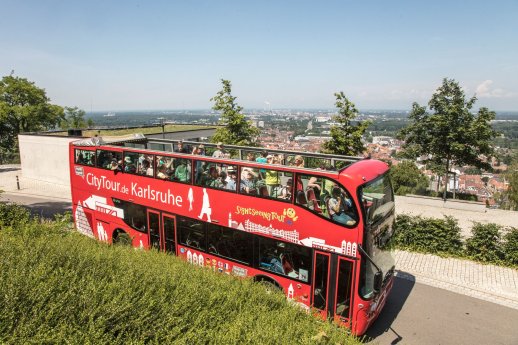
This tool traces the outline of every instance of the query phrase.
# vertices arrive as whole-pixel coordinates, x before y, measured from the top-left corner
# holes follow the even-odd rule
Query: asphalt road
[[[457,345],[466,344],[472,345],[477,344],[495,344],[518,345],[518,310],[513,309],[441,289],[398,278],[396,278],[394,288],[381,315],[368,331],[366,342],[370,344],[414,344],[425,345],[429,344],[438,345],[453,344]]]
[[[518,310],[513,309],[441,289],[397,278],[393,290],[381,315],[368,331],[364,342],[370,344],[392,344],[443,345],[452,344],[459,345],[492,344],[518,345]],[[47,200],[48,198],[17,194],[1,193],[0,201],[9,201],[25,205],[35,214],[50,218],[56,213],[61,213],[67,210],[71,210],[71,202],[64,199]]]
[[[0,193],[0,202],[10,202],[17,203],[23,205],[29,209],[32,212],[30,213],[42,216],[46,218],[53,218],[54,214],[58,213],[62,213],[66,211],[72,211],[72,206],[71,202],[66,199],[56,199],[50,200],[46,197],[38,197],[38,196],[9,193]]]

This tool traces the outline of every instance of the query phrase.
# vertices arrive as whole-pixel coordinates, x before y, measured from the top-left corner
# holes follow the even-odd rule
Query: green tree
[[[65,118],[61,122],[61,128],[65,129],[69,128],[73,128],[78,129],[87,127],[87,123],[84,118],[85,114],[85,111],[80,109],[77,107],[65,107]]]
[[[45,130],[53,128],[60,123],[63,118],[63,108],[57,105],[50,104],[50,100],[46,95],[45,90],[36,86],[33,82],[28,81],[27,79],[13,76],[4,76],[0,82],[0,149],[3,151],[16,151],[17,141],[17,135],[22,132],[27,132]]]
[[[322,147],[324,153],[329,153],[352,156],[361,154],[366,149],[361,141],[363,135],[371,122],[369,121],[359,121],[355,126],[351,123],[358,115],[358,111],[353,103],[348,100],[343,92],[338,93],[335,93],[336,101],[335,105],[338,109],[338,115],[333,117],[333,121],[337,123],[337,125],[332,126],[330,131],[331,139],[323,143]]]
[[[411,157],[423,156],[427,157],[427,161],[442,166],[442,174],[447,178],[448,173],[453,165],[461,166],[468,165],[483,169],[490,170],[491,166],[488,162],[494,151],[491,143],[497,134],[492,128],[490,123],[495,117],[495,112],[491,111],[484,107],[479,109],[478,113],[474,115],[471,110],[476,102],[476,96],[467,100],[463,90],[455,80],[445,78],[441,86],[436,90],[428,104],[431,114],[426,111],[426,107],[414,103],[409,118],[410,124],[399,132],[398,137],[405,141],[404,148]],[[442,196],[446,199],[446,187]]]
[[[424,194],[429,185],[429,180],[417,167],[415,163],[407,160],[408,161],[403,161],[398,164],[391,167],[390,173],[394,191],[397,195],[416,194]]]
[[[212,109],[221,112],[219,123],[224,126],[217,129],[215,134],[212,138],[212,142],[222,142],[226,144],[230,144],[248,146],[257,146],[256,140],[260,133],[260,130],[252,125],[246,118],[242,112],[243,108],[237,104],[236,99],[231,93],[231,82],[228,80],[221,79],[223,87],[213,98],[209,99],[215,103]]]
[[[507,190],[502,193],[501,200],[501,207],[505,209],[512,210],[518,210],[518,161],[510,166],[508,170],[504,176],[507,183],[508,181],[508,186]]]

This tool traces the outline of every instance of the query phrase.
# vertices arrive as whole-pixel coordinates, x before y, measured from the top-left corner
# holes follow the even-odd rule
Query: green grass
[[[0,343],[82,343],[101,344],[105,343],[254,344],[310,344],[321,343],[360,344],[348,335],[346,330],[316,319],[287,302],[285,296],[279,293],[267,293],[263,287],[246,279],[239,279],[192,266],[176,257],[156,252],[104,244],[65,229],[65,222],[41,222],[24,220],[20,222],[0,222]],[[325,332],[325,337],[316,336]]]
[[[161,126],[155,126],[155,127],[119,129],[117,130],[108,130],[104,129],[96,130],[83,130],[82,135],[86,137],[92,137],[96,135],[101,136],[118,136],[137,133],[148,134],[153,134],[162,133],[162,129]],[[192,130],[205,129],[214,128],[214,126],[200,125],[174,125],[165,125],[164,132],[174,132]],[[67,136],[67,131],[57,132],[51,133],[54,135],[60,135]]]
[[[117,136],[131,134],[135,133],[150,134],[162,133],[162,129],[159,125],[155,127],[137,128],[130,129],[108,130],[87,130],[83,131],[83,136],[95,136],[96,134],[100,136]],[[199,125],[167,125],[163,128],[165,132],[174,132],[190,130],[205,129],[210,128],[214,128],[213,126]]]

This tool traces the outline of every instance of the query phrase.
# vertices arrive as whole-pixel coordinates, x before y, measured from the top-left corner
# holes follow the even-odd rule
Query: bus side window
[[[200,250],[205,251],[206,247],[205,238],[205,230],[204,223],[200,221],[195,220],[182,217],[178,217],[178,239],[179,243]]]
[[[309,282],[309,276],[311,261],[311,249],[307,247],[297,245],[267,238],[259,237],[259,268],[278,274],[291,277],[305,282]]]

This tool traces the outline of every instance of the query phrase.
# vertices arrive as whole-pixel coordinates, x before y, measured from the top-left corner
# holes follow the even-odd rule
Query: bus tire
[[[254,281],[260,284],[265,287],[266,291],[269,293],[276,291],[284,293],[284,292],[281,286],[273,279],[269,277],[265,276],[254,276]]]
[[[131,238],[124,230],[120,229],[116,229],[113,234],[112,237],[112,243],[117,245],[130,246],[132,245],[132,240]]]

